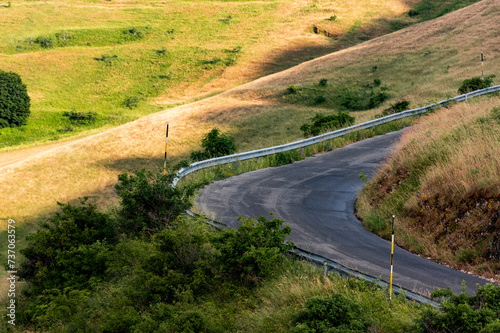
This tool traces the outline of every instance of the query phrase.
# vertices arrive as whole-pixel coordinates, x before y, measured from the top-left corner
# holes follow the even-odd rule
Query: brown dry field
[[[11,164],[1,167],[0,182],[0,217],[11,217],[21,222],[32,220],[54,211],[57,207],[56,202],[70,202],[84,196],[92,197],[103,207],[116,202],[113,186],[116,182],[118,174],[139,169],[156,169],[162,166],[166,122],[170,122],[169,158],[175,162],[197,147],[201,137],[214,126],[231,133],[238,139],[238,133],[232,133],[233,125],[239,121],[283,107],[275,97],[276,92],[291,84],[299,85],[317,82],[321,77],[340,78],[351,76],[360,77],[380,59],[405,59],[414,54],[424,53],[426,49],[458,49],[459,53],[454,59],[453,69],[445,75],[435,72],[415,73],[395,67],[392,75],[406,81],[411,75],[419,77],[418,85],[407,87],[399,92],[402,97],[423,103],[438,96],[456,95],[457,82],[477,74],[478,65],[477,56],[483,50],[488,50],[489,72],[500,73],[500,27],[497,23],[500,15],[500,0],[485,0],[474,5],[429,22],[419,24],[356,46],[309,61],[285,71],[267,76],[209,98],[144,117],[138,120],[104,132],[55,147],[48,146],[35,154],[27,151],[26,156],[15,152],[7,152],[0,154],[1,161],[12,158],[12,154],[18,154]],[[221,81],[243,74],[230,72],[213,83],[214,87],[225,86]],[[358,122],[368,120],[378,110],[359,114]],[[258,144],[252,147],[249,143],[246,148],[259,148]],[[274,143],[272,139],[261,143]],[[255,133],[264,137],[267,133]],[[293,141],[301,137],[289,137]]]

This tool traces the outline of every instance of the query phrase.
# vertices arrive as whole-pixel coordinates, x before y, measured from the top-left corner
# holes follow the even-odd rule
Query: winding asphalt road
[[[365,140],[285,166],[264,169],[247,173],[214,183],[204,188],[200,193],[196,205],[205,214],[232,227],[238,227],[237,216],[256,217],[274,212],[276,216],[285,220],[292,229],[290,238],[297,247],[316,253],[338,262],[348,267],[389,281],[390,257],[390,242],[382,239],[366,230],[354,214],[354,203],[358,192],[362,187],[363,183],[359,178],[360,171],[372,177],[403,132],[399,131]],[[476,283],[483,285],[488,281],[446,267],[418,256],[396,247],[394,255],[394,284],[427,296],[435,287],[442,288],[449,287],[456,293],[460,292],[462,281],[465,281],[469,291],[475,290]]]

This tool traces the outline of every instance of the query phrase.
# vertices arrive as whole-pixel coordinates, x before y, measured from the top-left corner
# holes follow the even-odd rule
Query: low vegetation
[[[375,118],[378,118],[401,112],[409,109],[410,102],[406,100],[402,100],[397,102],[393,105],[391,103],[390,107],[384,110],[379,114],[375,114]]]
[[[468,93],[477,90],[487,88],[491,86],[495,77],[495,75],[490,75],[484,78],[484,79],[478,76],[473,78],[464,80],[462,84],[458,90],[459,93],[462,94]]]
[[[482,105],[457,104],[437,111],[433,114],[422,118],[414,129],[404,134],[400,147],[371,183],[366,186],[357,203],[359,214],[367,227],[385,237],[390,236],[389,221],[392,214],[398,216],[399,244],[413,251],[431,257],[436,260],[498,280],[500,272],[500,235],[498,211],[500,203],[500,187],[498,151],[500,139],[498,135],[500,127],[498,98],[494,98]]]
[[[321,133],[338,129],[349,126],[354,124],[355,118],[351,116],[347,113],[339,111],[337,114],[326,116],[318,112],[311,120],[312,124],[303,124],[299,129],[304,132],[304,137],[315,136]]]
[[[389,98],[388,88],[385,86],[381,86],[381,80],[375,79],[372,83],[368,83],[363,85],[358,84],[332,85],[327,83],[326,79],[321,79],[318,85],[298,87],[292,85],[288,87],[282,101],[286,103],[326,108],[331,109],[354,111],[359,111],[372,109],[381,105],[385,100]]]
[[[498,325],[500,288],[489,285],[479,288],[476,296],[454,295],[444,290],[434,293],[435,297],[448,297],[441,310],[407,302],[403,296],[388,298],[387,292],[368,282],[334,276],[324,277],[321,270],[283,256],[294,245],[286,240],[291,231],[281,219],[261,217],[254,219],[241,217],[238,229],[217,229],[206,223],[203,217],[191,218],[181,212],[190,205],[187,199],[188,188],[177,189],[175,194],[169,184],[173,175],[147,174],[142,171],[133,176],[122,175],[117,187],[122,203],[114,212],[103,212],[85,198],[78,204],[60,204],[61,210],[41,224],[40,230],[29,236],[18,273],[22,281],[16,309],[16,326],[10,326],[3,320],[0,325],[10,331],[70,332],[91,330],[97,332],[224,332],[231,331],[254,332],[360,332],[373,331],[396,332],[444,332],[455,327],[462,332],[492,332]],[[161,213],[156,206],[164,207]]]

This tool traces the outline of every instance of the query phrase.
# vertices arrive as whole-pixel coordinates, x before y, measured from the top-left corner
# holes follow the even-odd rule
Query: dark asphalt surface
[[[205,214],[232,227],[238,227],[237,216],[256,217],[274,212],[276,217],[283,218],[292,229],[292,233],[289,239],[298,247],[326,257],[358,271],[389,281],[390,261],[390,242],[382,239],[366,230],[354,214],[354,203],[358,192],[364,184],[359,178],[360,171],[370,176],[374,174],[403,132],[399,131],[358,142],[339,149],[284,166],[258,170],[213,183],[202,190],[197,200],[197,207]],[[442,288],[449,287],[455,292],[460,292],[463,280],[470,291],[476,288],[476,283],[484,284],[488,281],[446,267],[396,247],[394,254],[394,284],[422,294],[427,295],[436,287]]]

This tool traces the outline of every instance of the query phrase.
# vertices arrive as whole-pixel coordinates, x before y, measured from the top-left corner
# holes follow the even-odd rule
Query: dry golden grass
[[[379,215],[386,218],[395,212],[399,212],[397,238],[401,245],[411,250],[461,269],[483,275],[500,281],[500,269],[494,244],[496,235],[495,214],[500,207],[499,197],[500,179],[500,124],[491,111],[500,107],[500,99],[495,96],[479,101],[457,104],[447,108],[443,108],[432,114],[423,118],[413,127],[404,134],[398,146],[397,151],[380,171],[369,190],[365,191],[358,201],[358,211],[365,220],[369,219],[375,208]],[[419,185],[415,188],[398,185],[417,177]]]

